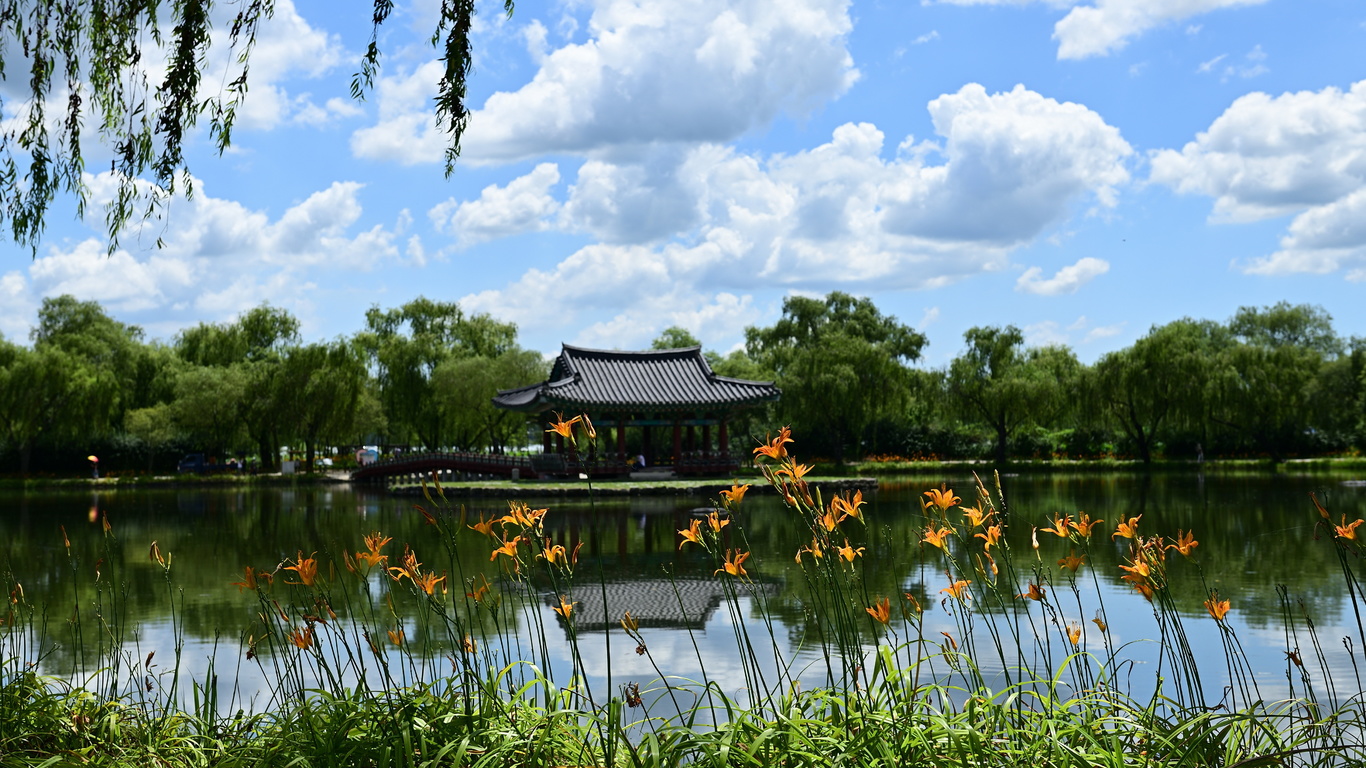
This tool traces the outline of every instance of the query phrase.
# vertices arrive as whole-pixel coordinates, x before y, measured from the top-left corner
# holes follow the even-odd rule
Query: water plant
[[[0,635],[0,749],[4,765],[671,766],[1020,766],[1347,766],[1366,762],[1358,656],[1366,645],[1361,615],[1359,520],[1334,519],[1315,497],[1321,532],[1337,555],[1356,619],[1356,637],[1344,637],[1350,671],[1330,652],[1304,604],[1279,589],[1289,697],[1265,699],[1266,670],[1254,670],[1231,621],[1239,607],[1206,584],[1196,532],[1152,533],[1140,515],[1108,523],[1081,511],[1034,520],[1008,504],[999,476],[977,481],[965,499],[944,485],[922,495],[924,566],[917,582],[892,590],[865,566],[887,542],[860,491],[824,495],[792,452],[795,440],[785,428],[755,448],[756,464],[802,530],[803,543],[783,567],[784,577],[802,582],[792,605],[767,588],[779,565],[756,559],[746,523],[746,484],[735,484],[678,532],[678,547],[708,561],[704,570],[721,593],[736,679],[713,676],[694,633],[697,679],[679,677],[652,646],[638,605],[613,604],[602,569],[586,567],[576,543],[546,524],[553,512],[513,500],[500,515],[474,515],[447,501],[435,480],[416,509],[428,534],[402,544],[377,530],[329,551],[296,552],[280,564],[246,563],[233,583],[251,607],[237,643],[229,633],[207,667],[188,672],[182,648],[144,649],[127,611],[117,531],[105,520],[102,558],[92,567],[66,550],[70,568],[86,585],[67,608],[31,604],[11,575]],[[1140,647],[1114,637],[1094,553],[1099,546],[1126,546],[1120,578],[1151,606],[1156,655],[1147,666],[1135,663]],[[180,562],[154,544],[149,551],[175,618],[184,616],[187,597],[176,584]],[[1224,669],[1203,668],[1192,639],[1192,621],[1214,622]],[[552,428],[574,442],[594,440],[591,421],[561,418]],[[642,658],[654,677],[640,680],[613,674],[613,658]],[[1205,615],[1180,610],[1175,586],[1199,583]],[[54,676],[46,666],[65,647],[80,649],[70,675]],[[264,681],[258,696],[217,680],[249,674]],[[682,579],[670,574],[673,596],[684,612]]]

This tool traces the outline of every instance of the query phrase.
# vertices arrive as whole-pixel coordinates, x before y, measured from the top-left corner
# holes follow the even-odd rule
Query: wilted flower
[[[287,635],[288,640],[300,649],[306,649],[311,648],[314,642],[315,636],[313,627],[310,625],[303,628],[290,631]]]

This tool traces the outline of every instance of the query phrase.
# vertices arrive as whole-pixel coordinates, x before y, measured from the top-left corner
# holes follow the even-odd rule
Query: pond
[[[202,489],[10,494],[0,496],[0,570],[8,571],[3,589],[39,607],[50,639],[39,648],[8,642],[4,656],[40,655],[43,670],[81,682],[98,673],[86,659],[115,642],[139,659],[155,652],[162,672],[172,668],[179,643],[181,673],[205,680],[211,655],[226,702],[259,707],[268,696],[270,665],[246,661],[246,639],[261,625],[259,600],[235,586],[247,565],[268,571],[316,552],[320,563],[342,563],[341,552],[362,550],[362,535],[377,530],[393,538],[392,560],[405,544],[439,571],[446,561],[413,500],[363,488],[331,486],[293,489]],[[1366,490],[1347,476],[1209,473],[1197,474],[1010,475],[1001,479],[1011,522],[1006,539],[1022,565],[1020,582],[1002,589],[1024,592],[1031,563],[1056,574],[1055,561],[1076,551],[1076,545],[1039,531],[1036,556],[1030,530],[1052,525],[1051,515],[1084,512],[1106,521],[1093,537],[1077,579],[1086,585],[1071,598],[1060,575],[1052,588],[1064,597],[1053,620],[1030,613],[1029,631],[1066,637],[1066,624],[1084,625],[1088,650],[1103,648],[1092,618],[1104,617],[1107,648],[1124,648],[1125,666],[1116,669],[1139,696],[1156,684],[1149,671],[1163,653],[1152,608],[1121,577],[1130,541],[1110,538],[1117,522],[1140,516],[1143,532],[1171,537],[1192,530],[1199,542],[1189,562],[1172,554],[1172,591],[1210,699],[1218,701],[1228,680],[1218,627],[1203,605],[1213,588],[1232,605],[1227,621],[1244,647],[1261,696],[1269,700],[1302,692],[1285,650],[1310,644],[1302,616],[1312,617],[1327,666],[1313,669],[1320,695],[1341,699],[1360,692],[1348,655],[1362,653],[1354,607],[1334,546],[1308,496],[1313,491],[1337,519],[1366,516]],[[801,681],[819,685],[825,670],[812,639],[822,631],[795,553],[810,542],[810,531],[773,496],[750,495],[735,520],[736,544],[753,552],[745,566],[753,583],[730,600],[712,573],[718,564],[693,545],[679,550],[679,536],[705,498],[655,497],[551,500],[545,521],[549,537],[571,549],[583,542],[573,592],[582,669],[596,690],[616,690],[628,681],[644,684],[662,674],[742,689],[734,627],[742,623],[769,645],[755,650],[776,674],[780,663]],[[855,563],[867,601],[910,593],[924,609],[923,636],[966,641],[943,589],[949,586],[943,552],[922,544],[921,493],[941,480],[886,477],[866,506],[865,552]],[[538,584],[535,599],[519,604],[498,627],[504,661],[534,657],[565,678],[571,663],[567,630],[551,609],[560,602],[550,584]],[[452,596],[482,581],[503,585],[489,540],[470,530],[457,548],[461,571],[447,573]],[[985,677],[999,685],[1028,648],[979,654]],[[638,619],[650,656],[638,656],[617,623],[626,609]],[[464,500],[469,521],[507,511],[504,499]],[[417,636],[409,601],[394,607],[395,622]],[[969,476],[942,478],[970,503],[973,483]],[[154,544],[171,562],[170,580],[150,552]],[[388,585],[377,572],[366,587],[381,595]],[[1286,611],[1292,612],[1299,630],[1287,639]],[[118,544],[111,549],[102,530],[107,519]],[[544,627],[545,646],[534,648],[535,627]],[[872,628],[866,637],[869,649],[879,640]],[[431,645],[433,659],[449,650]]]

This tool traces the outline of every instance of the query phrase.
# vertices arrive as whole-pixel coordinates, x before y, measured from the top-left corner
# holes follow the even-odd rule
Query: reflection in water
[[[1353,518],[1366,514],[1366,488],[1324,475],[1234,475],[1211,470],[1192,475],[1158,474],[1018,476],[1003,479],[1013,523],[1005,536],[1022,568],[1031,567],[1030,527],[1044,527],[1051,515],[1084,511],[1107,522],[1092,539],[1075,594],[1054,564],[1071,546],[1043,535],[1036,564],[1052,575],[1060,613],[1050,616],[1016,594],[1025,591],[1030,571],[1001,586],[1002,598],[977,607],[1030,639],[998,644],[981,618],[975,626],[983,675],[992,683],[1006,682],[1023,661],[1033,666],[1068,653],[1067,624],[1082,625],[1081,646],[1103,662],[1113,648],[1124,649],[1112,672],[1141,696],[1150,691],[1161,647],[1152,608],[1118,577],[1130,542],[1109,537],[1115,522],[1141,515],[1144,532],[1169,536],[1192,529],[1200,542],[1191,561],[1172,556],[1172,588],[1191,646],[1200,657],[1207,696],[1217,701],[1225,684],[1219,630],[1202,605],[1212,587],[1233,604],[1229,619],[1246,649],[1263,695],[1270,699],[1303,689],[1287,655],[1286,606],[1297,623],[1290,644],[1311,648],[1303,615],[1312,617],[1331,670],[1353,668],[1340,639],[1356,635],[1355,619],[1331,542],[1319,530],[1306,494],[1313,490],[1333,513]],[[69,615],[74,598],[89,626],[98,626],[93,606],[116,610],[127,626],[129,651],[172,655],[171,606],[186,641],[185,669],[204,668],[192,655],[217,647],[219,676],[240,668],[242,695],[249,700],[261,680],[240,660],[258,608],[254,597],[231,586],[247,564],[272,573],[301,552],[340,564],[342,552],[359,550],[362,535],[378,529],[431,563],[442,555],[411,501],[351,488],[58,492],[0,497],[1,565],[33,605],[51,605],[51,616]],[[792,555],[809,541],[809,532],[772,497],[748,497],[725,545],[754,551],[746,565],[756,586],[731,603],[712,572],[717,566],[693,546],[679,551],[677,531],[687,527],[698,500],[655,497],[556,502],[545,519],[551,542],[582,551],[573,593],[586,673],[595,686],[653,679],[658,672],[624,642],[598,642],[616,632],[623,611],[631,610],[662,674],[738,686],[734,624],[753,623],[753,637],[773,635],[773,646],[762,650],[773,672],[820,685],[826,672],[816,643],[825,622]],[[926,610],[922,636],[936,643],[966,642],[940,591],[948,585],[941,553],[921,546],[920,492],[941,480],[887,481],[869,505],[865,556],[857,564],[867,598],[910,593]],[[460,539],[449,574],[452,597],[481,579],[503,585],[487,539],[472,531]],[[541,596],[497,625],[510,635],[508,662],[530,646],[534,626],[565,625],[550,610],[560,598],[552,585],[533,582]],[[43,664],[54,674],[80,676],[82,656],[96,654],[107,638],[96,632],[65,636],[55,621]],[[561,630],[546,634],[553,673],[569,674],[567,639]],[[905,624],[882,636],[867,622],[865,644],[914,642]],[[469,522],[506,511],[503,499],[466,502]],[[147,552],[152,541],[173,558],[173,590]],[[106,548],[100,522],[108,515],[118,546]],[[962,493],[972,486],[970,477],[942,478]],[[1333,694],[1350,697],[1357,687],[1339,682]],[[389,585],[378,577],[373,582],[376,600]],[[398,611],[413,611],[414,603],[396,598]],[[341,622],[360,621],[340,605]],[[1105,633],[1091,620],[1104,615]],[[422,630],[408,621],[411,638]]]

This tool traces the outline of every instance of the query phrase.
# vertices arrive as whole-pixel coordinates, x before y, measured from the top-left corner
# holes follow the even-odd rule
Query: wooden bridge
[[[536,478],[542,476],[533,466],[532,458],[524,456],[513,456],[475,452],[433,452],[404,454],[399,457],[384,459],[361,467],[351,473],[352,481],[379,482],[410,477],[414,479],[429,479],[434,471],[445,477],[447,473],[458,473],[468,476],[513,477],[514,473],[521,478]]]

